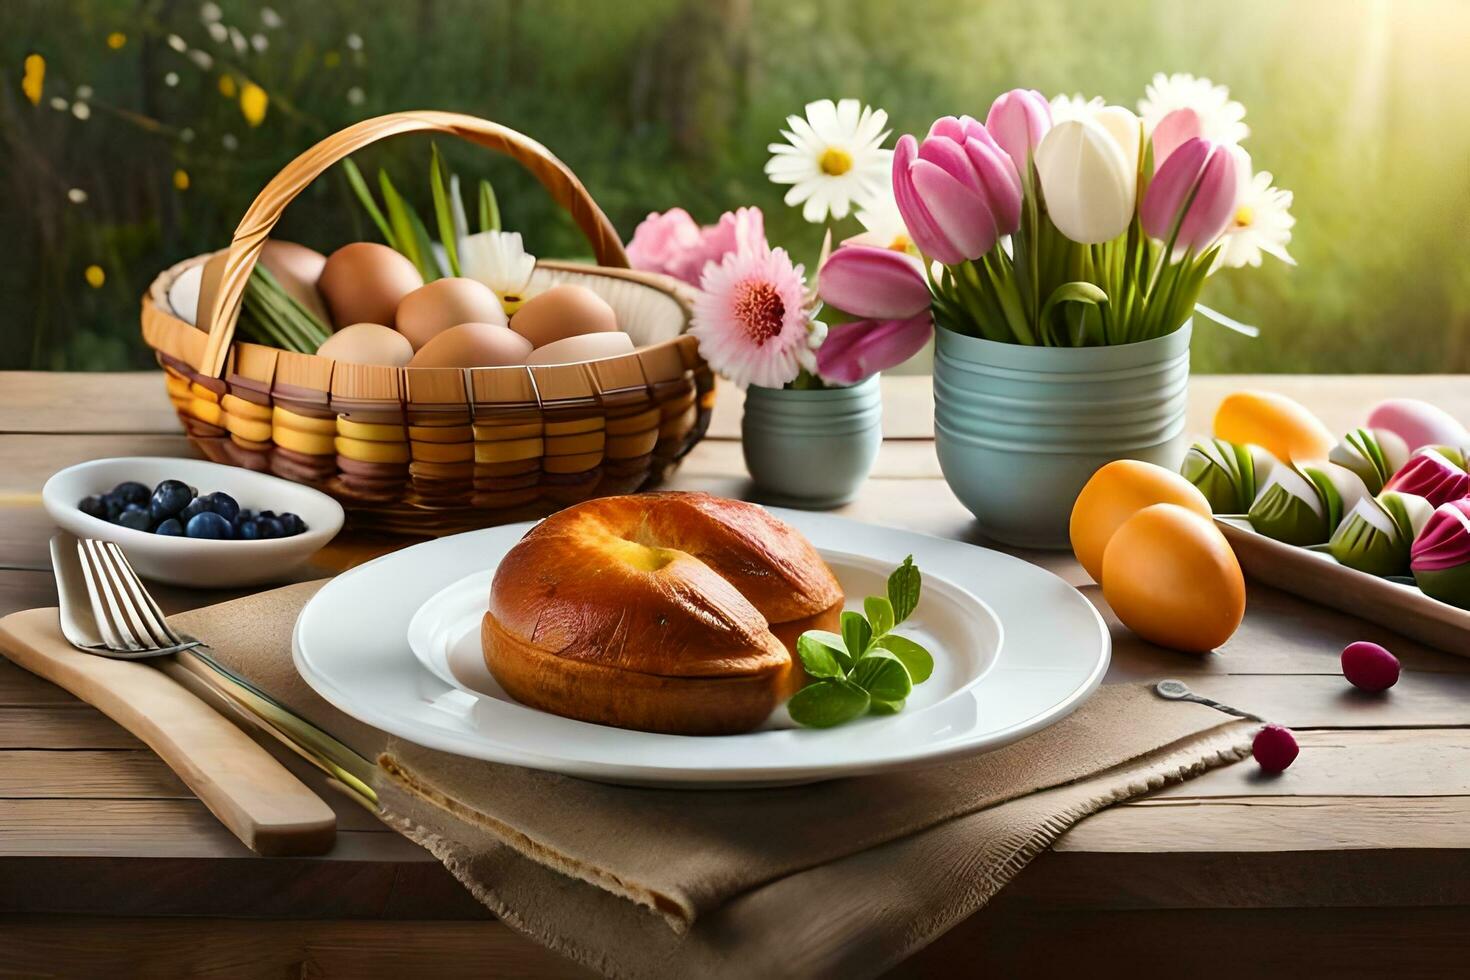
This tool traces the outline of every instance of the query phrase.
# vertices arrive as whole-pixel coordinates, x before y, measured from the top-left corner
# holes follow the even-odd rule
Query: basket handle
[[[209,335],[199,372],[211,377],[221,376],[239,317],[245,288],[265,241],[287,205],[317,177],[350,154],[381,139],[399,134],[425,131],[447,133],[507,155],[525,167],[577,223],[591,245],[599,265],[628,269],[629,263],[616,230],[576,176],[543,145],[511,129],[470,115],[436,111],[405,111],[363,120],[325,139],[295,158],[263,188],[235,230],[211,309]]]

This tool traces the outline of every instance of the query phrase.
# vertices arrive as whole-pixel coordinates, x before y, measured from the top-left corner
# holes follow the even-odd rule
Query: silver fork
[[[135,660],[172,655],[210,688],[247,713],[257,725],[347,788],[359,801],[376,811],[378,801],[369,781],[374,765],[354,750],[290,710],[280,702],[209,655],[206,643],[172,628],[119,547],[114,543],[91,539],[77,539],[76,550],[102,644],[76,644],[102,656]]]

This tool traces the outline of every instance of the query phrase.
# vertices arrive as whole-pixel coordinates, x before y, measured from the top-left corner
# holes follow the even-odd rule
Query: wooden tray
[[[1470,612],[1431,598],[1409,582],[1380,577],[1341,565],[1330,554],[1279,542],[1256,532],[1242,516],[1216,516],[1215,520],[1233,548],[1244,572],[1257,581],[1383,626],[1408,637],[1453,654],[1470,657]]]

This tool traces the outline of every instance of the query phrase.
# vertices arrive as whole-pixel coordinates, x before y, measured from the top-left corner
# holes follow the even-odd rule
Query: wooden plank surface
[[[1016,963],[1017,947],[1001,939],[1042,915],[1081,942],[1102,942],[1089,925],[1102,910],[1207,910],[1318,906],[1470,905],[1470,661],[1441,654],[1272,590],[1252,588],[1248,621],[1230,644],[1208,657],[1186,656],[1138,641],[1114,622],[1115,650],[1110,682],[1180,677],[1197,690],[1298,728],[1303,757],[1283,776],[1266,780],[1247,762],[1102,813],[1076,826],[982,913],[940,942],[984,943],[997,964]],[[339,847],[324,860],[253,858],[158,762],[106,719],[49,685],[0,660],[0,911],[93,915],[290,916],[328,921],[271,923],[285,964],[327,963],[319,950],[350,942],[367,951],[384,935],[331,917],[471,920],[487,917],[435,860],[345,801],[336,800],[343,823]],[[0,374],[0,613],[55,602],[44,543],[53,529],[38,506],[38,488],[56,468],[100,455],[188,454],[156,373],[109,376]],[[984,534],[942,481],[933,451],[930,381],[906,376],[884,380],[886,441],[874,475],[845,516],[983,544]],[[1221,397],[1241,387],[1266,387],[1303,399],[1337,432],[1358,424],[1373,401],[1395,395],[1421,395],[1470,418],[1470,385],[1461,378],[1217,376],[1192,379],[1189,425],[1202,433]],[[568,967],[496,924],[399,922],[399,951],[436,937],[442,949],[473,945],[464,963],[566,976]],[[740,496],[750,492],[738,446],[740,393],[722,384],[710,437],[691,454],[670,485]],[[1342,681],[1336,658],[1342,644],[1363,637],[1389,642],[1405,664],[1404,679],[1386,695],[1363,697]],[[5,967],[22,970],[46,943],[71,941],[90,920],[32,919],[0,925],[0,942],[20,952]],[[198,944],[217,944],[219,956],[199,963],[246,963],[228,918],[191,921]],[[396,540],[345,538],[320,557],[317,572],[343,568],[395,547]],[[1098,590],[1068,555],[1022,553],[1081,588],[1109,616]],[[159,597],[170,611],[221,600],[230,594],[167,589]],[[109,928],[93,934],[93,950],[133,951],[135,933]],[[176,931],[160,928],[156,940],[181,957]],[[399,963],[391,957],[350,959],[355,967]],[[1390,909],[1363,922],[1405,924]],[[954,962],[917,958],[941,976]],[[1268,921],[1251,919],[1251,928],[1270,936]]]

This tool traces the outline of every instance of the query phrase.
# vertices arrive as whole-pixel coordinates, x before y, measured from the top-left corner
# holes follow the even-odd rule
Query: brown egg
[[[616,331],[618,327],[614,312],[608,303],[590,289],[574,285],[558,285],[525,301],[511,320],[511,327],[539,348],[570,337],[587,334]]]
[[[398,307],[395,327],[409,339],[416,351],[420,350],[438,333],[458,324],[475,323],[505,325],[506,319],[498,298],[492,290],[478,281],[466,278],[444,278],[424,285],[403,298]]]
[[[332,320],[338,327],[361,322],[394,326],[397,307],[403,298],[424,284],[412,262],[391,248],[376,243],[358,242],[341,247],[328,257],[317,286],[332,315]]]
[[[327,261],[326,257],[317,251],[293,242],[272,239],[265,242],[258,261],[277,281],[285,292],[326,325],[332,325],[332,319],[318,290],[318,284]]]
[[[490,367],[522,364],[531,350],[530,343],[501,323],[468,322],[453,326],[439,332],[414,354],[408,367]]]
[[[359,323],[344,327],[336,332],[318,348],[317,354],[347,363],[399,367],[407,366],[414,355],[412,347],[406,338],[391,328],[371,323]]]
[[[628,334],[618,331],[612,331],[565,338],[535,349],[524,361],[529,365],[543,365],[573,363],[606,358],[631,353],[635,348]]]

